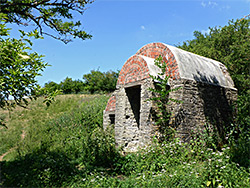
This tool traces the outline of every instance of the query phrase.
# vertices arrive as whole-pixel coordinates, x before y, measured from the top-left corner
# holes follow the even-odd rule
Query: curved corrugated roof
[[[173,46],[162,43],[151,43],[144,46],[133,56],[128,59],[123,66],[119,75],[117,85],[122,85],[130,83],[144,79],[149,77],[149,74],[155,76],[159,74],[160,69],[154,64],[154,60],[160,55],[162,56],[167,65],[167,69],[166,73],[173,79],[184,79],[193,80],[206,83],[234,89],[234,84],[228,72],[226,67],[221,63],[217,61],[194,54],[183,50]]]
[[[181,78],[199,81],[217,85],[230,88],[234,88],[234,84],[228,72],[226,66],[221,63],[212,59],[197,55],[193,53],[185,51],[181,49],[168,45],[166,45],[171,51],[174,55],[176,59],[178,65],[180,76]]]

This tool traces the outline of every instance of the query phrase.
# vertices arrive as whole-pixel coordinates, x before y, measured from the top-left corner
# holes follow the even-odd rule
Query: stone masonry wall
[[[237,91],[233,89],[220,87],[215,85],[211,85],[203,83],[190,80],[180,80],[178,81],[174,81],[171,83],[172,87],[181,87],[181,89],[171,93],[170,97],[177,99],[179,99],[184,102],[180,104],[172,103],[169,107],[173,113],[170,123],[177,129],[177,135],[183,139],[184,141],[189,140],[192,133],[199,130],[204,129],[204,125],[208,122],[216,126],[218,130],[220,135],[223,135],[226,127],[230,125],[230,121],[233,115],[232,103],[237,99]]]
[[[116,143],[120,146],[125,146],[124,151],[136,151],[138,147],[140,147],[146,144],[149,144],[151,140],[152,130],[152,122],[150,122],[150,114],[151,102],[146,100],[150,97],[150,93],[148,89],[151,85],[151,79],[146,79],[136,85],[132,87],[128,88],[123,87],[118,90],[116,94],[116,110],[115,117],[116,115],[115,130],[115,135]],[[128,90],[133,90],[134,87],[140,88],[140,100],[139,105],[140,103],[139,116],[139,123],[136,119],[136,115],[133,111],[132,105],[134,105],[135,101],[130,101],[129,93],[125,91]],[[137,93],[130,93],[134,97]]]
[[[167,46],[161,43],[152,43],[144,46],[133,56],[127,60],[121,69],[117,83],[116,90],[108,102],[107,108],[104,112],[104,128],[112,122],[112,118],[115,118],[115,136],[116,144],[124,147],[124,150],[128,152],[136,151],[140,147],[150,145],[154,135],[160,136],[159,127],[155,125],[155,115],[157,111],[155,107],[149,99],[152,95],[148,88],[154,87],[153,81],[149,75],[149,68],[146,61],[150,58],[157,58],[160,54],[167,65],[166,75],[170,76],[169,83],[171,89],[180,88],[179,90],[171,92],[168,97],[182,101],[182,103],[177,103],[171,102],[168,107],[172,113],[169,124],[177,129],[177,135],[184,141],[188,141],[191,137],[192,133],[204,129],[204,125],[209,122],[216,126],[220,135],[223,135],[226,127],[229,126],[231,117],[233,116],[233,112],[231,106],[237,97],[237,90],[226,88],[216,85],[205,83],[206,79],[206,75],[199,75],[199,77],[180,77],[180,70],[175,56]],[[213,81],[218,81],[214,77]],[[144,57],[149,57],[148,59]]]
[[[115,116],[116,102],[116,100],[115,91],[109,99],[106,107],[106,108],[103,112],[103,128],[106,129],[107,127],[108,126],[112,124],[111,119],[112,116]]]
[[[230,106],[231,106],[232,102],[236,100],[237,96],[237,91],[232,89],[224,88],[218,86],[199,83],[189,80],[172,80],[171,78],[170,83],[171,88],[182,87],[178,90],[170,93],[169,97],[182,101],[184,103],[170,103],[168,108],[171,110],[172,114],[170,121],[171,125],[177,129],[177,137],[180,137],[184,141],[188,141],[193,132],[201,130],[207,122],[210,122],[217,126],[220,134],[222,134],[225,127],[229,125],[233,112]],[[154,107],[151,101],[146,100],[152,96],[152,93],[147,89],[153,86],[152,79],[145,79],[140,85],[141,90],[140,93],[141,97],[140,102],[140,115],[139,126],[137,123],[125,88],[121,88],[116,95],[116,112],[115,135],[116,143],[120,146],[124,146],[124,151],[136,151],[138,147],[146,146],[150,144],[154,135],[160,135],[159,128],[156,126],[152,116],[153,116]]]

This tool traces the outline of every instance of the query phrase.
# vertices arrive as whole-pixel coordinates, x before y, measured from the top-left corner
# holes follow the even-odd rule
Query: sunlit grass
[[[139,187],[250,187],[250,178],[249,169],[238,164],[232,161],[232,149],[229,145],[224,147],[220,150],[213,148],[209,148],[206,144],[206,135],[198,137],[188,144],[180,142],[178,139],[167,142],[158,143],[156,139],[153,144],[134,153],[128,153],[124,156],[115,146],[114,131],[111,126],[105,132],[102,127],[102,114],[109,97],[104,95],[89,95],[85,96],[77,95],[68,95],[64,96],[58,96],[56,101],[48,108],[42,103],[42,99],[32,102],[28,109],[23,109],[19,108],[12,112],[12,115],[6,122],[8,129],[1,129],[1,140],[6,140],[0,147],[2,152],[11,151],[4,157],[4,161],[0,162],[1,168],[1,173],[0,186],[5,187],[125,187]]]
[[[0,146],[0,156],[7,152],[12,148],[19,146],[23,141],[22,134],[25,134],[25,139],[29,137],[33,130],[41,128],[46,122],[61,115],[66,112],[70,111],[80,105],[83,100],[85,96],[81,95],[60,95],[56,97],[56,101],[48,108],[43,102],[44,98],[39,98],[35,101],[30,101],[28,108],[17,107],[11,112],[0,110],[0,114],[4,114],[4,118],[5,122],[7,128],[1,126],[0,133],[0,143],[2,143]],[[5,158],[9,156],[6,154]]]

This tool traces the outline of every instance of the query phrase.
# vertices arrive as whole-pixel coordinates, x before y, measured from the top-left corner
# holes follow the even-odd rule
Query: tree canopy
[[[225,64],[233,80],[238,91],[239,96],[238,105],[238,118],[242,119],[241,124],[250,126],[250,116],[249,118],[250,110],[250,15],[249,15],[239,20],[233,20],[229,21],[228,25],[221,27],[209,28],[209,33],[204,34],[198,31],[194,31],[194,39],[185,42],[181,45],[177,46],[185,50],[210,58],[214,59],[221,62]]]
[[[119,75],[119,71],[116,72],[112,71],[102,72],[98,70],[92,70],[91,73],[83,75],[83,79],[86,86],[85,85],[86,90],[90,91],[90,93],[98,92],[102,91],[107,92],[111,92],[115,90],[116,86],[117,79]]]
[[[94,0],[21,0],[23,1],[15,0],[0,0],[0,12],[6,15],[6,22],[11,23],[15,23],[19,25],[28,26],[33,26],[33,29],[37,29],[40,35],[47,35],[60,40],[66,43],[72,41],[72,37],[75,38],[77,37],[81,39],[89,39],[93,36],[78,28],[82,25],[80,21],[74,21],[74,13],[79,13],[81,16],[85,12],[87,4],[91,4]]]
[[[74,38],[79,38],[83,40],[91,38],[91,35],[80,29],[81,25],[81,21],[75,21],[74,14],[78,12],[81,16],[86,9],[85,5],[92,3],[94,0],[21,0],[0,0],[0,108],[6,108],[10,109],[16,105],[25,106],[28,102],[24,97],[36,98],[39,88],[36,78],[49,64],[43,61],[43,56],[37,53],[32,51],[32,38],[41,39],[43,35],[47,35],[66,43],[70,42]],[[31,30],[27,32],[20,30],[20,39],[10,37],[10,31],[11,29],[6,26],[6,23],[27,26]],[[8,99],[15,99],[11,101]]]

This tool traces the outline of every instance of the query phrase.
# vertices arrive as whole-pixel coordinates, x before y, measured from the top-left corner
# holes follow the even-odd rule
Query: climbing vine
[[[152,101],[156,108],[156,113],[153,114],[155,122],[155,124],[159,127],[160,137],[159,136],[159,141],[166,140],[170,140],[170,139],[174,138],[175,132],[175,128],[170,123],[171,112],[168,107],[171,101],[176,103],[180,103],[181,101],[174,99],[170,98],[169,95],[170,93],[179,89],[181,88],[179,88],[171,89],[169,85],[169,76],[167,76],[166,71],[167,65],[163,60],[162,56],[159,56],[159,57],[155,59],[155,65],[161,70],[159,74],[156,76],[150,75],[150,76],[154,81],[154,87],[149,88],[149,89],[152,93],[152,97],[148,100]]]

